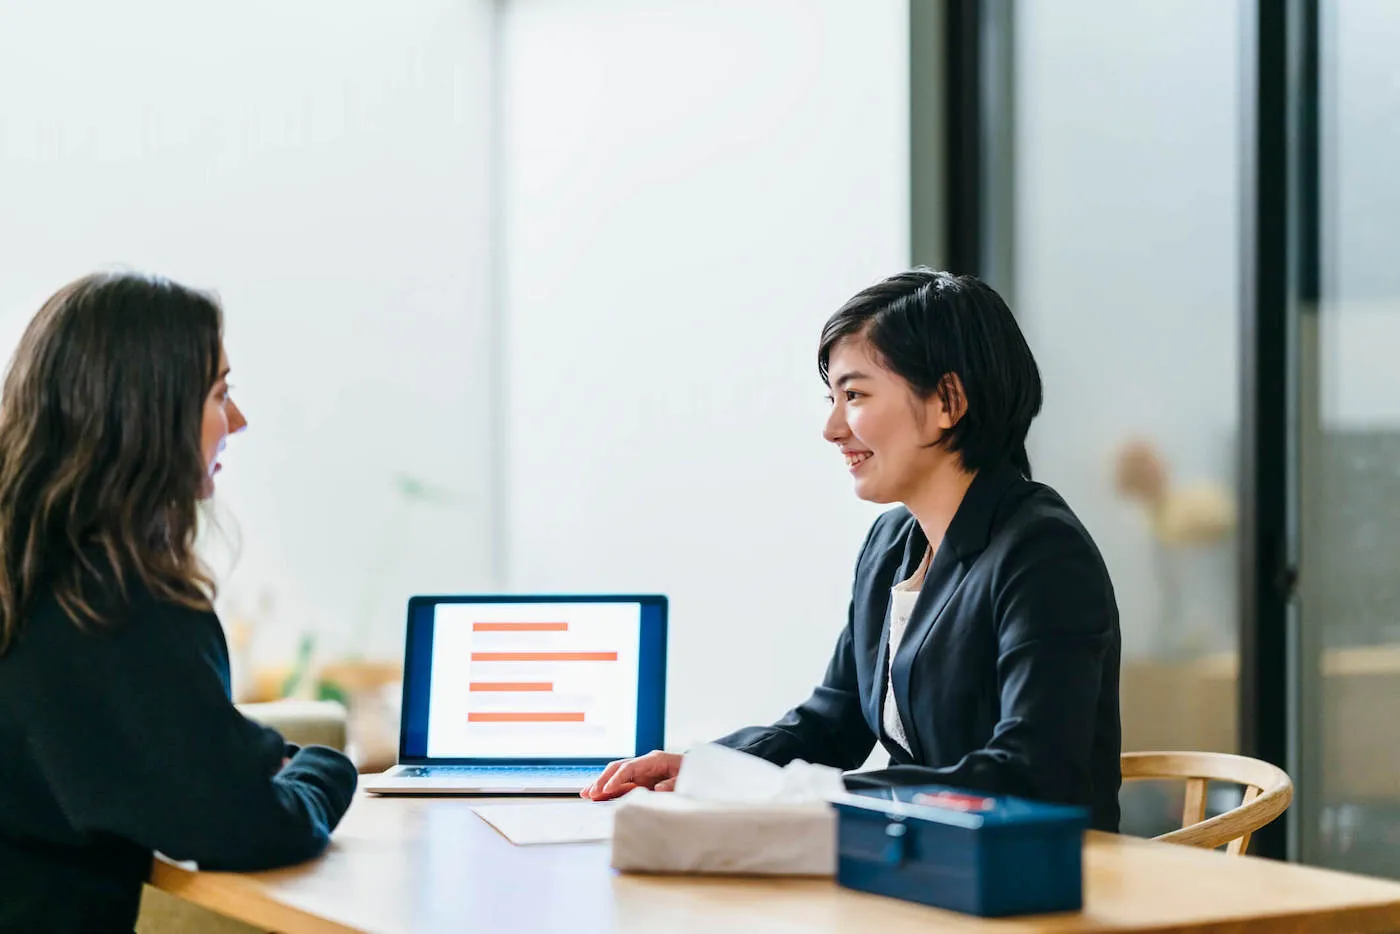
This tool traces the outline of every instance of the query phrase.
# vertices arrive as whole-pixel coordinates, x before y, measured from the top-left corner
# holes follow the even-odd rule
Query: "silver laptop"
[[[377,794],[576,794],[592,782],[608,762],[663,748],[668,598],[660,595],[483,595],[479,596],[415,596],[409,600],[398,765],[364,783],[365,791]]]

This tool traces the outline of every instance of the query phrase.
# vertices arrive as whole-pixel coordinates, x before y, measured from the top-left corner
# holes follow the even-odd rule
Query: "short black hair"
[[[830,317],[821,333],[818,362],[821,377],[829,386],[829,361],[834,346],[845,337],[863,336],[891,371],[903,378],[920,398],[927,399],[937,392],[947,405],[951,387],[944,377],[956,373],[966,397],[966,413],[938,442],[959,455],[964,470],[976,471],[1009,463],[1029,479],[1031,472],[1025,441],[1031,422],[1042,406],[1042,386],[1038,367],[1014,316],[998,293],[976,277],[918,267],[888,278],[857,293]]]

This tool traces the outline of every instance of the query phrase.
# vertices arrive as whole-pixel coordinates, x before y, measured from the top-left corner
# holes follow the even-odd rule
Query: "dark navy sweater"
[[[158,601],[133,580],[126,606],[108,600],[109,625],[77,627],[50,596],[40,600],[22,627],[20,639],[0,660],[0,931],[132,931],[154,851],[213,870],[259,870],[295,863],[319,855],[352,799],[357,777],[353,765],[340,753],[325,747],[289,748],[277,733],[243,718],[231,703],[227,646],[217,616]]]

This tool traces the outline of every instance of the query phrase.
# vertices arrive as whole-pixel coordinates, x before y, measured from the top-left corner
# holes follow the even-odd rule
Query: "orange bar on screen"
[[[469,682],[469,692],[553,692],[553,682]]]
[[[471,661],[477,662],[588,661],[618,661],[618,652],[549,652],[545,651],[533,652],[471,652]]]
[[[468,714],[468,722],[487,723],[535,723],[584,722],[584,714],[580,712],[476,712]]]
[[[568,631],[568,622],[474,622],[472,628],[476,632],[559,632]]]

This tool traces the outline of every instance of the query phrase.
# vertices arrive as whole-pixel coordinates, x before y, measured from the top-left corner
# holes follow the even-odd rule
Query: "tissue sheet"
[[[619,870],[644,872],[791,875],[833,875],[836,862],[836,814],[827,801],[845,792],[839,770],[797,761],[784,768],[722,746],[702,746],[686,754],[674,793],[656,793],[638,789],[623,797],[614,810],[612,865]]]

